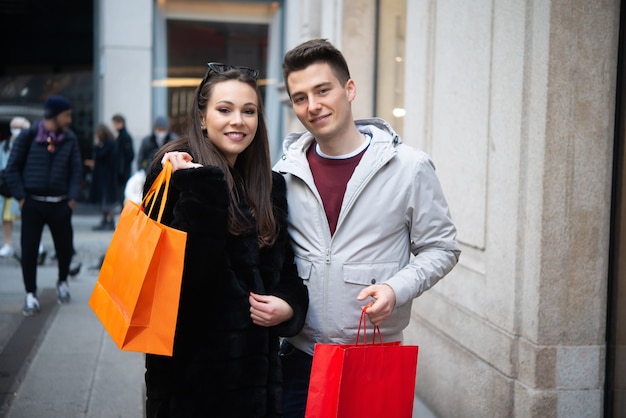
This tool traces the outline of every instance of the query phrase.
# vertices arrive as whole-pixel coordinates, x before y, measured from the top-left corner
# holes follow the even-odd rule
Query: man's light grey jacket
[[[315,141],[309,132],[291,134],[285,139],[283,156],[273,169],[283,174],[287,182],[290,232],[299,274],[308,286],[310,303],[304,330],[288,341],[301,350],[313,355],[314,343],[329,343],[350,344],[355,342],[363,301],[357,301],[356,297],[362,289],[372,284],[388,284],[395,292],[397,300],[393,314],[381,326],[383,341],[402,340],[402,330],[409,324],[412,300],[433,286],[454,267],[460,254],[460,248],[456,240],[456,231],[432,161],[427,154],[403,144],[400,138],[383,119],[373,118],[354,121],[360,131],[371,135],[371,142],[347,185],[335,234],[331,236],[322,202],[307,162],[306,151]]]

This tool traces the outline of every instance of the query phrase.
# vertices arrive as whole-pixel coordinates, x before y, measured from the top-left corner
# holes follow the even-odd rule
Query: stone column
[[[111,117],[116,113],[121,113],[126,117],[128,131],[133,136],[136,151],[142,137],[151,132],[152,56],[152,42],[153,0],[135,0],[131,1],[117,0],[102,0],[98,2],[99,39],[96,52],[96,66],[98,109],[97,122],[110,123]],[[133,169],[137,166],[133,163]]]

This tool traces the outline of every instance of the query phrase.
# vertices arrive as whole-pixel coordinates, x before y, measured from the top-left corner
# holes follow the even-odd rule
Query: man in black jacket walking
[[[82,161],[77,137],[70,128],[72,120],[72,108],[70,102],[62,96],[51,96],[44,102],[44,119],[35,123],[29,130],[23,130],[15,140],[6,170],[9,187],[15,199],[19,201],[21,212],[21,229],[22,271],[26,294],[23,314],[29,316],[39,312],[36,277],[38,249],[41,239],[44,225],[48,225],[54,242],[58,264],[57,294],[59,303],[68,303],[70,299],[69,287],[67,282],[73,250],[73,233],[71,220],[82,177]]]

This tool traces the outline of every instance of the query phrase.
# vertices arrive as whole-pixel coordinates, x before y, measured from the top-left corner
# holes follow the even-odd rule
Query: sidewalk
[[[88,301],[97,279],[98,270],[88,268],[97,264],[99,256],[105,252],[111,237],[112,232],[93,232],[90,227],[99,221],[98,215],[76,214],[74,218],[75,247],[77,252],[73,262],[82,262],[82,268],[79,274],[69,281],[72,300],[68,305],[57,305],[55,288],[57,276],[56,262],[49,258],[54,251],[49,229],[45,229],[42,241],[48,252],[48,261],[38,268],[38,284],[42,313],[34,317],[23,317],[21,313],[24,296],[21,272],[18,262],[13,259],[0,259],[0,352],[6,356],[24,356],[26,361],[14,365],[18,370],[14,386],[0,407],[0,416],[13,418],[56,417],[143,417],[144,413],[143,354],[120,351],[108,335],[89,306]],[[5,353],[12,345],[19,346],[15,341],[35,321],[42,322],[42,331],[35,338],[33,349],[30,353]],[[14,224],[14,243],[19,244],[19,221]]]
[[[38,287],[42,313],[33,317],[23,317],[21,311],[24,300],[24,292],[20,266],[15,259],[0,258],[0,388],[4,379],[12,379],[3,404],[0,396],[0,417],[15,418],[76,418],[80,417],[97,418],[139,418],[144,416],[144,354],[120,351],[106,332],[89,306],[88,301],[98,276],[98,270],[88,268],[97,264],[100,256],[104,254],[113,232],[95,232],[90,229],[99,221],[98,215],[78,212],[73,217],[76,254],[72,263],[82,262],[81,272],[69,281],[72,300],[67,306],[56,304],[56,286],[57,272],[56,261],[49,259],[54,250],[51,237],[46,226],[42,242],[48,252],[48,262],[38,268]],[[416,398],[413,418],[436,418],[420,400]],[[19,221],[14,224],[14,245],[19,247]]]

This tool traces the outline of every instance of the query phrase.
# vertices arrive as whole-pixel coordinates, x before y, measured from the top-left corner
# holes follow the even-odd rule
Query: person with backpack
[[[39,312],[40,306],[37,297],[37,258],[44,225],[48,225],[54,242],[58,267],[57,295],[59,303],[68,303],[70,299],[69,287],[67,282],[73,253],[73,240],[72,215],[80,190],[83,163],[80,152],[78,138],[70,128],[72,121],[72,105],[64,96],[53,95],[44,102],[44,119],[36,122],[30,129],[22,131],[15,140],[6,169],[6,177],[13,196],[19,203],[21,211],[21,265],[26,294],[23,315],[30,316]]]

